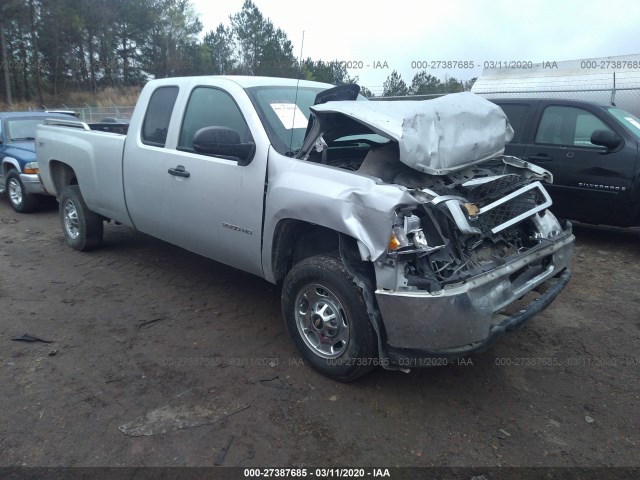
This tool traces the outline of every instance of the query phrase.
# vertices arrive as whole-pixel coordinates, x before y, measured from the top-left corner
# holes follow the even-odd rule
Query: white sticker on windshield
[[[626,121],[627,121],[634,126],[639,129],[640,129],[640,122],[638,122],[635,118],[629,117],[624,117]]]
[[[299,108],[298,106],[292,103],[271,103],[270,105],[286,129],[297,128],[307,128],[308,120]]]

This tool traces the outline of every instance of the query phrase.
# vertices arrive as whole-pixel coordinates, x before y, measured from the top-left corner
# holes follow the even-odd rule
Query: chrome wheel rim
[[[8,188],[7,188],[10,200],[12,204],[18,206],[22,204],[23,196],[22,189],[19,181],[15,178],[10,178],[8,184]]]
[[[68,199],[63,203],[63,211],[64,227],[67,235],[73,240],[77,239],[80,233],[80,230],[78,218],[78,213],[74,203]]]
[[[295,308],[296,323],[299,332],[306,345],[317,355],[326,359],[336,358],[343,354],[347,348],[349,341],[349,330],[348,319],[344,308],[335,294],[325,286],[318,284],[309,284],[302,288],[296,297]]]

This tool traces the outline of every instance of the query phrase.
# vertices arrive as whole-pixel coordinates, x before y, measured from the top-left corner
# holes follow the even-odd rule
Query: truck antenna
[[[294,104],[292,121],[291,130],[290,143],[289,152],[292,152],[292,147],[294,131],[295,121],[295,116],[297,108],[297,101],[299,86],[300,77],[302,76],[302,58],[304,43],[304,36],[305,32],[303,30],[302,35],[302,39],[300,52],[299,63],[299,71],[296,86],[296,90]]]

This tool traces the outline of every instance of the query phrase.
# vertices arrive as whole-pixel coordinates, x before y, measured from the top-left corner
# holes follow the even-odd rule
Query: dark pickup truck
[[[506,145],[505,154],[518,157],[549,170],[553,175],[553,184],[546,186],[553,199],[553,210],[558,216],[587,223],[611,225],[625,227],[640,226],[640,120],[630,113],[615,107],[580,101],[557,99],[489,99],[500,106],[508,117],[515,133],[510,143]]]

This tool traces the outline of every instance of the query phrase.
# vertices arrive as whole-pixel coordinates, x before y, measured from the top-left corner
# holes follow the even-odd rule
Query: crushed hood
[[[456,93],[431,100],[415,101],[332,101],[310,107],[319,124],[305,141],[304,150],[312,146],[320,134],[330,141],[343,136],[374,132],[399,143],[399,160],[410,167],[427,174],[442,175],[476,164],[503,153],[505,145],[513,136],[513,131],[506,116],[500,107],[472,93]]]

